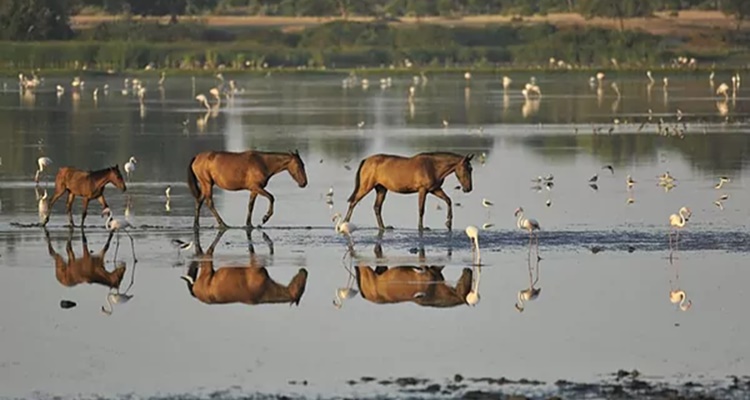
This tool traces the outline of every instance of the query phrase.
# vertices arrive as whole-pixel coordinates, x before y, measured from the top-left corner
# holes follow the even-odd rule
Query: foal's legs
[[[72,208],[75,197],[75,195],[71,192],[69,192],[68,195],[66,206],[66,211],[68,215],[69,219],[69,223],[71,227],[75,226],[74,223],[72,213]]]
[[[252,225],[251,220],[255,202],[257,197],[258,193],[254,191],[251,191],[248,204],[248,212],[246,220],[246,227],[248,228],[252,228]]]
[[[376,195],[376,199],[373,207],[375,212],[376,217],[379,230],[382,231],[386,229],[383,222],[382,217],[382,205],[385,199],[387,193],[387,189],[381,185],[375,185]]]
[[[266,213],[262,219],[262,224],[266,223],[274,213],[274,200],[275,202],[274,196],[263,188],[256,189],[258,194],[265,197],[269,200],[269,205]]]
[[[418,229],[421,231],[425,230],[424,229],[423,223],[423,219],[425,208],[425,204],[427,192],[425,189],[420,189],[419,194],[419,199],[418,203],[419,207],[419,216]]]
[[[448,195],[440,188],[439,188],[432,191],[431,193],[445,202],[447,207],[447,217],[445,225],[450,230],[452,230],[452,218],[453,220],[452,202]]]

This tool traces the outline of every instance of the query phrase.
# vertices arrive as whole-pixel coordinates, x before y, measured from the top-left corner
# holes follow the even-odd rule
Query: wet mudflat
[[[9,83],[0,97],[0,118],[5,119],[0,168],[0,338],[1,397],[243,396],[254,395],[305,397],[469,397],[503,393],[533,397],[708,395],[741,398],[747,395],[748,322],[743,317],[748,245],[748,196],[743,183],[749,145],[745,98],[740,90],[734,98],[715,97],[704,77],[671,77],[667,95],[658,84],[649,91],[645,77],[626,75],[590,87],[587,75],[536,76],[544,96],[526,101],[519,91],[529,77],[518,75],[507,92],[497,77],[476,77],[468,84],[459,76],[435,76],[409,99],[410,78],[393,78],[393,85],[381,89],[375,76],[368,87],[342,88],[341,78],[236,78],[242,92],[209,111],[193,99],[219,83],[211,78],[186,78],[168,78],[163,92],[150,80],[143,104],[131,94],[121,94],[122,78],[89,78],[79,100],[68,90],[58,98],[53,77],[31,97]],[[198,237],[191,231],[193,200],[184,182],[188,162],[196,152],[209,149],[301,151],[310,184],[303,190],[285,173],[273,178],[267,189],[277,197],[275,215],[261,230],[230,230],[219,236],[211,216],[205,209]],[[474,154],[474,191],[462,194],[453,175],[443,185],[454,204],[454,231],[444,229],[445,204],[428,196],[425,223],[432,230],[417,232],[417,197],[389,194],[383,208],[385,223],[396,229],[377,233],[370,194],[354,211],[353,249],[333,229],[332,214],[345,211],[360,159],[377,152],[408,154],[435,150]],[[40,155],[54,160],[39,189],[53,192],[53,175],[62,164],[95,169],[137,157],[138,165],[124,194],[111,187],[105,193],[113,212],[132,221],[133,250],[125,233],[108,238],[98,204],[92,204],[84,231],[65,228],[64,205],[58,201],[46,231],[38,226],[38,200],[33,178]],[[216,192],[217,209],[231,226],[244,223],[248,193]],[[479,304],[471,308],[462,300],[478,273],[464,229],[469,224],[480,227],[481,273]],[[253,282],[239,291],[218,284],[210,297],[201,295],[201,274],[236,267],[232,282]],[[540,221],[539,260],[530,255],[528,234],[516,228],[515,208]],[[674,251],[668,243],[669,216],[684,205],[693,211]],[[267,203],[260,198],[252,223],[259,224]],[[676,179],[670,188],[657,177],[667,172]],[[178,253],[173,238],[195,245]],[[674,132],[657,134],[659,119]],[[611,81],[619,83],[620,99],[610,88]],[[720,175],[731,179],[717,190]],[[188,285],[191,268],[198,280]],[[169,208],[164,191],[171,186]],[[637,182],[629,190],[627,175]],[[61,309],[62,300],[76,305]]]

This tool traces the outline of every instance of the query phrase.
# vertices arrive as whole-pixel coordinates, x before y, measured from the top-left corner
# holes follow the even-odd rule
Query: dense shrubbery
[[[417,25],[396,28],[388,24],[338,21],[320,25],[299,33],[283,33],[275,29],[253,29],[252,33],[243,31],[216,34],[200,25],[169,25],[160,27],[146,24],[133,25],[131,30],[117,24],[88,33],[91,40],[83,42],[0,43],[0,51],[4,56],[5,68],[55,67],[60,68],[87,66],[100,69],[125,69],[142,68],[150,63],[157,67],[180,68],[214,68],[220,65],[230,68],[242,68],[266,65],[273,67],[321,66],[345,68],[365,66],[402,66],[407,59],[419,66],[493,65],[510,63],[523,64],[546,63],[550,56],[578,65],[607,64],[612,56],[624,63],[639,64],[661,62],[666,52],[659,51],[660,39],[649,34],[632,32],[617,32],[604,29],[559,29],[551,25],[493,26],[482,28],[453,28],[436,25]],[[179,33],[194,41],[173,41]],[[210,42],[212,35],[216,35],[216,40]],[[230,36],[237,40],[225,41]]]

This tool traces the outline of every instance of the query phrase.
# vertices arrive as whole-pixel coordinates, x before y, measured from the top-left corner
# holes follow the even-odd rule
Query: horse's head
[[[112,183],[119,189],[124,192],[126,189],[126,185],[122,175],[119,169],[119,164],[114,166],[110,167],[109,178]]]
[[[291,156],[291,160],[289,164],[288,170],[293,179],[298,183],[299,187],[303,188],[307,186],[307,177],[303,160],[301,158],[298,151],[296,150],[293,152],[288,152]]]
[[[471,161],[475,155],[469,154],[461,159],[456,168],[455,173],[458,180],[462,188],[463,192],[467,193],[472,191],[473,187],[472,178],[472,170]]]

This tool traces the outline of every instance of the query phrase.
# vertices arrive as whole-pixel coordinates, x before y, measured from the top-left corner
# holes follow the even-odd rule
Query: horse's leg
[[[246,220],[246,227],[251,228],[252,228],[251,219],[254,207],[255,201],[257,197],[258,193],[254,191],[251,191],[248,204],[248,212]]]
[[[195,199],[195,211],[194,222],[193,226],[196,231],[199,227],[199,220],[200,210],[202,206],[204,199],[204,198],[202,195],[198,196],[200,197]]]
[[[376,195],[376,199],[374,205],[374,209],[377,221],[378,227],[380,231],[384,231],[386,229],[382,219],[382,205],[385,199],[387,193],[387,189],[381,185],[375,185]]]
[[[228,227],[221,217],[218,212],[215,208],[213,200],[212,186],[207,188],[203,187],[202,189],[202,193],[205,193],[204,197],[207,206],[214,216],[219,226],[219,229],[224,230],[228,228]],[[197,223],[198,212],[196,212],[196,222]],[[198,206],[196,211],[199,211],[199,207]]]
[[[452,223],[453,215],[452,206],[452,202],[448,195],[440,188],[439,188],[432,191],[431,193],[445,202],[447,207],[447,212],[446,227],[450,230],[452,230]]]
[[[107,208],[108,208],[108,204],[106,201],[106,200],[103,195],[102,195],[95,199],[101,204],[102,208],[102,211]]]
[[[424,229],[423,223],[423,219],[425,208],[425,204],[427,192],[425,189],[420,189],[419,194],[418,206],[419,208],[419,218],[418,227],[419,231],[423,231]]]
[[[56,186],[56,190],[48,206],[48,210],[46,215],[42,224],[44,227],[48,223],[52,208],[55,202],[64,194],[66,190],[63,189],[59,190]]]
[[[88,198],[84,197],[83,198],[83,207],[81,223],[81,227],[83,230],[84,226],[84,222],[87,215],[87,211],[88,205],[90,200]]]
[[[72,214],[72,208],[75,197],[75,195],[71,192],[69,192],[68,195],[66,206],[66,211],[68,215],[69,219],[69,223],[71,227],[75,227]]]
[[[369,186],[361,185],[354,199],[350,202],[348,210],[343,222],[349,222],[351,218],[353,211],[356,206],[364,197],[368,195],[371,190],[375,187],[373,186]]]
[[[266,197],[269,201],[269,205],[266,213],[263,217],[262,220],[262,224],[265,224],[270,218],[273,215],[274,211],[274,200],[275,202],[274,196],[263,188],[259,188],[257,191],[259,195]]]

